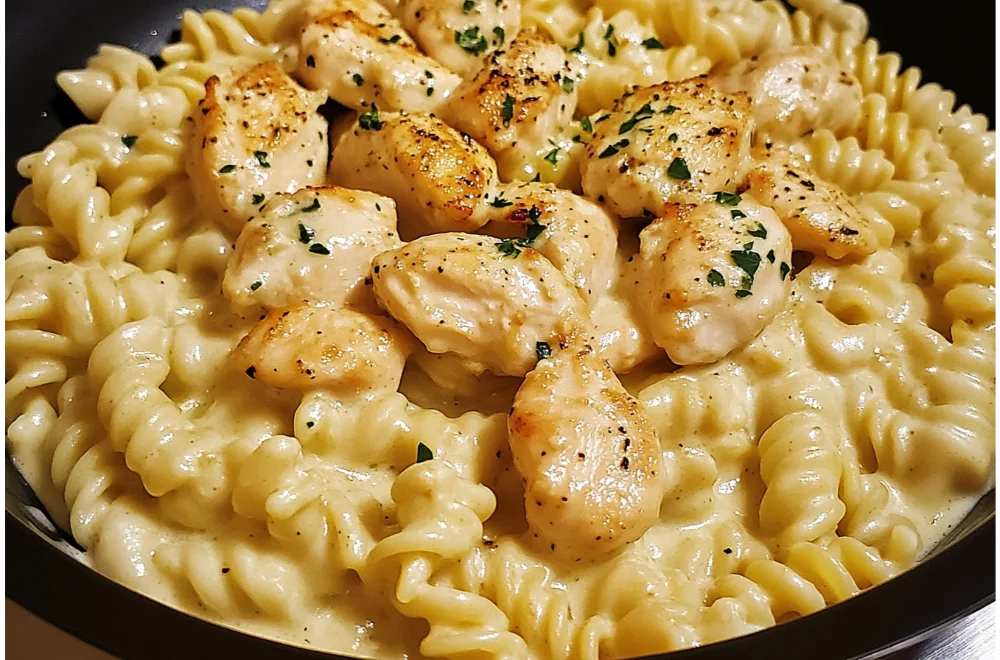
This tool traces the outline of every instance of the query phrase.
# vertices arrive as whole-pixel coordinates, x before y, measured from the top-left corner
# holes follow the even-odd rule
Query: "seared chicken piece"
[[[680,365],[714,362],[752,340],[783,308],[790,293],[791,240],[788,232],[772,210],[747,199],[720,193],[719,201],[709,201],[699,205],[672,205],[664,217],[659,218],[641,232],[638,269],[639,287],[635,294],[644,311],[655,342],[666,351],[671,360]]]
[[[564,51],[549,38],[534,30],[523,31],[507,50],[497,52],[487,59],[485,66],[474,78],[463,83],[456,91],[447,108],[447,119],[456,128],[469,134],[484,145],[496,159],[501,177],[509,181],[525,171],[525,164],[533,162],[542,154],[553,149],[552,139],[572,122],[577,96],[575,85]],[[492,0],[480,0],[481,4],[487,4]]]
[[[797,139],[809,131],[824,128],[841,134],[853,128],[860,118],[862,95],[861,85],[856,78],[842,70],[832,54],[817,47],[809,45],[770,51],[738,63],[727,71],[713,78],[713,82],[722,92],[733,93],[742,92],[749,93],[759,138],[763,138],[786,142]]]
[[[869,221],[855,208],[846,194],[835,184],[826,181],[816,175],[806,163],[797,159],[787,150],[773,147],[749,174],[750,193],[762,203],[771,206],[783,221],[791,236],[793,248],[818,254],[823,253],[836,260],[849,256],[860,257],[874,253],[878,247],[877,237]]]
[[[415,0],[402,0],[398,8],[403,24],[427,54],[461,77],[466,78],[476,73],[482,67],[484,55],[502,47],[516,37],[520,28],[520,0]]]
[[[582,187],[587,197],[600,201],[620,217],[659,217],[670,202],[696,202],[717,191],[738,187],[745,179],[753,127],[748,96],[744,93],[725,94],[710,86],[705,76],[682,81],[639,88],[617,100],[611,113],[594,123],[595,136],[588,145],[581,165]]]
[[[534,367],[539,355],[538,344],[574,330],[585,315],[585,305],[574,287],[551,263],[534,249],[518,247],[513,240],[502,241],[491,237],[456,233],[429,235],[377,256],[373,265],[374,291],[379,303],[388,313],[401,322],[433,353],[454,353],[468,360],[480,363],[499,375],[522,376]]]
[[[263,205],[258,216],[246,224],[237,241],[235,250],[228,263],[223,281],[223,293],[238,306],[280,307],[305,299],[320,301],[335,307],[350,305],[363,308],[373,306],[370,290],[363,284],[371,274],[371,261],[375,255],[400,244],[396,229],[395,203],[391,199],[367,192],[334,187],[303,189],[291,194],[279,194]]]
[[[431,112],[446,100],[462,79],[419,51],[411,38],[395,18],[375,0],[310,0],[307,6],[305,23],[302,29],[297,75],[310,88],[327,90],[331,98],[344,105],[362,112],[375,105],[385,110],[419,112]]]
[[[397,389],[408,352],[407,336],[392,319],[341,309],[335,309],[304,301],[288,307],[272,309],[240,343],[233,355],[239,369],[244,370],[247,376],[279,388],[306,389],[327,389],[342,397],[366,397]]]
[[[504,238],[520,238],[547,258],[575,285],[586,299],[594,299],[608,290],[614,272],[618,232],[617,221],[599,206],[570,192],[543,183],[519,183],[500,186],[500,194],[490,205],[491,222],[484,228],[484,232]]]
[[[590,346],[573,341],[563,350],[553,344],[553,356],[540,360],[518,390],[508,421],[509,440],[515,465],[525,481],[525,508],[530,530],[554,551],[567,558],[590,558],[614,551],[640,538],[657,519],[665,485],[664,463],[657,433],[638,402],[628,394],[612,371]]]
[[[193,133],[188,148],[187,169],[200,211],[233,231],[240,231],[260,203],[253,199],[281,192],[291,192],[309,185],[322,185],[327,164],[327,122],[316,110],[327,99],[324,92],[311,92],[301,87],[273,63],[265,62],[239,74],[213,76],[205,82],[206,94],[193,116]]]
[[[663,355],[663,351],[653,340],[652,336],[643,319],[634,309],[635,305],[614,295],[606,295],[593,302],[590,315],[592,326],[590,337],[590,345],[594,347],[601,359],[606,360],[615,373],[625,373],[650,360]]]
[[[373,115],[370,111],[336,139],[329,173],[330,181],[346,187],[370,190],[396,199],[405,237],[409,238],[433,231],[474,231],[487,222],[489,203],[494,198],[497,181],[495,163],[486,151],[467,135],[460,133],[432,115]]]

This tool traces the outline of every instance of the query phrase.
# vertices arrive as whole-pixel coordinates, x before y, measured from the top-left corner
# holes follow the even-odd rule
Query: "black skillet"
[[[6,465],[7,596],[41,617],[92,644],[128,660],[245,658],[295,660],[311,658],[332,660],[335,656],[283,645],[208,623],[154,602],[94,572],[74,558],[77,548],[48,521],[42,508],[8,459]],[[991,490],[928,559],[900,577],[848,601],[813,615],[741,638],[669,655],[670,660],[839,660],[882,657],[914,658],[924,643],[995,599],[995,494]],[[112,42],[153,54],[172,37],[183,7],[230,9],[241,4],[261,5],[262,1],[240,2],[233,0],[39,0],[13,3],[7,7],[7,89],[6,200],[8,224],[15,195],[25,183],[14,170],[17,157],[41,148],[65,127],[84,120],[53,82],[59,69],[80,68],[101,42]],[[934,0],[872,0],[861,3],[871,15],[872,34],[880,39],[884,49],[904,53],[907,65],[921,66],[925,78],[955,90],[960,103],[970,103],[976,111],[995,117],[994,3],[971,3],[946,9]]]

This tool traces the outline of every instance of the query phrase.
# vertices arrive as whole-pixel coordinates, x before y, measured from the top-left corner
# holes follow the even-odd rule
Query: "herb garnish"
[[[251,291],[255,291],[259,289],[263,284],[262,282],[258,280],[251,284],[250,289]]]
[[[756,228],[748,231],[748,234],[755,237],[763,239],[767,239],[767,230],[762,224],[758,222]]]
[[[589,134],[593,134],[593,126],[591,121],[589,117],[584,117],[581,121],[581,127],[583,131]]]
[[[509,257],[516,258],[521,252],[521,250],[514,239],[509,238],[501,240],[497,244],[497,248],[504,257]]]
[[[622,148],[627,147],[631,142],[627,139],[623,139],[607,147],[597,156],[602,159],[612,156],[618,153]]]
[[[237,166],[233,164],[228,164],[219,169],[219,174],[226,174],[234,172],[237,168]]]
[[[431,449],[421,442],[417,445],[416,459],[415,463],[420,463],[434,459],[434,455]]]
[[[462,7],[463,13],[467,13],[476,5],[476,0],[464,0]]]
[[[455,43],[468,53],[479,56],[486,51],[488,47],[486,39],[481,35],[479,26],[474,26],[462,32],[454,31],[454,37]]]
[[[503,44],[505,40],[505,30],[501,27],[496,27],[493,29],[493,33],[497,40],[496,44]]]
[[[617,41],[614,34],[614,28],[613,24],[609,23],[606,31],[604,37],[607,43],[607,52],[610,57],[615,57],[617,50]]]
[[[315,254],[327,256],[331,254],[329,249],[323,244],[319,243],[315,243],[309,246],[309,252]]]
[[[679,108],[676,106],[669,104],[660,113],[666,115],[671,115],[675,113]]]
[[[251,200],[253,205],[258,205],[263,203],[265,199],[265,195],[262,193],[254,193]]]
[[[652,50],[662,50],[666,47],[657,39],[655,37],[651,37],[641,42],[643,46],[647,49]]]
[[[576,53],[581,52],[585,44],[584,39],[584,33],[580,31],[577,43],[569,49],[569,52]]]
[[[134,135],[126,135],[121,138],[121,141],[126,148],[131,149],[137,141],[138,136]]]
[[[815,184],[812,182],[808,180],[802,180],[801,182],[803,186],[807,188],[808,190],[813,191],[815,190]]]
[[[767,253],[766,257],[770,263],[774,264],[775,260],[775,254],[773,249]]]
[[[560,147],[556,147],[551,150],[544,156],[544,160],[555,166],[558,162]]]
[[[307,226],[301,223],[300,222],[298,226],[299,232],[299,241],[304,244],[307,244],[311,242],[315,235],[314,230]]]
[[[526,237],[525,241],[521,242],[522,246],[527,247],[531,245],[541,234],[546,229],[547,225],[543,225],[538,222],[541,216],[541,210],[533,204],[528,211],[528,216],[530,223],[526,231]]]
[[[310,213],[319,210],[321,206],[318,198],[314,198],[313,202],[307,207],[300,209],[302,213],[303,212]]]
[[[672,133],[668,136],[668,141],[671,143],[675,143],[677,142],[679,138],[678,134],[676,132]]]
[[[650,104],[646,103],[634,113],[631,117],[621,124],[618,133],[620,135],[624,134],[630,130],[639,122],[653,116],[654,112]]]
[[[785,262],[782,262],[779,268],[781,280],[784,281],[791,270],[789,265]]]
[[[717,270],[713,268],[708,272],[707,277],[708,282],[714,287],[725,287],[725,280],[722,274]]]
[[[253,155],[261,166],[263,168],[270,168],[271,166],[268,160],[268,154],[263,151],[255,151]]]
[[[358,73],[352,74],[352,79],[355,84],[360,87],[364,84],[364,80],[362,75]]]
[[[397,34],[387,38],[380,38],[378,43],[389,44],[395,44],[401,40],[401,35]]]
[[[672,178],[680,180],[691,180],[691,175],[685,159],[679,157],[675,157],[668,167],[667,174]]]
[[[512,206],[514,202],[511,202],[503,198],[502,193],[489,203],[491,206],[497,208],[502,208]]]
[[[384,123],[379,118],[379,112],[377,106],[373,103],[369,112],[360,115],[358,122],[361,129],[368,130],[373,130],[377,131],[381,129]]]
[[[315,59],[313,55],[309,55],[306,59],[306,63],[307,67],[314,68],[316,67],[316,63]]]
[[[736,291],[735,296],[738,298],[744,298],[752,295],[752,291],[745,289],[741,289]]]
[[[501,111],[501,116],[505,125],[509,124],[513,117],[515,99],[509,94],[507,94],[503,103]]]
[[[552,353],[551,346],[546,342],[538,341],[540,342],[536,342],[536,357],[538,361],[551,357]]]
[[[567,76],[563,76],[561,84],[562,90],[566,93],[570,93],[574,90],[575,81],[571,78]]]
[[[741,219],[747,217],[745,213],[738,209],[734,209],[730,211],[732,219],[736,220]]]
[[[715,193],[715,199],[716,203],[726,206],[737,206],[742,200],[740,195],[723,191],[719,191]]]
[[[731,258],[735,265],[745,272],[745,276],[742,283],[743,289],[748,292],[741,295],[738,290],[737,297],[745,297],[750,294],[749,291],[753,284],[755,275],[761,263],[761,259],[760,255],[752,251],[753,243],[751,242],[744,245],[742,250],[734,250],[730,252]]]

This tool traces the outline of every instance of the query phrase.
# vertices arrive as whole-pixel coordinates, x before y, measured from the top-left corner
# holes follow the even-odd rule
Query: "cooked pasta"
[[[6,240],[5,395],[8,451],[57,524],[77,539],[92,567],[154,598],[208,619],[295,644],[370,657],[589,659],[626,657],[708,644],[814,612],[891,579],[921,559],[992,485],[995,459],[995,138],[987,120],[868,37],[865,13],[837,0],[715,0],[496,0],[446,0],[421,20],[420,4],[357,0],[273,0],[264,10],[183,12],[178,39],[153,58],[106,44],[80,70],[60,72],[56,82],[88,119],[17,163],[28,184],[16,199]],[[757,186],[752,170],[781,157],[791,163]]]

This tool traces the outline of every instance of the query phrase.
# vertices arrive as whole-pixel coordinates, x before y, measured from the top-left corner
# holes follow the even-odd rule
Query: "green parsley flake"
[[[605,158],[610,157],[618,153],[623,148],[629,146],[630,142],[628,139],[623,139],[607,147],[597,156],[602,159]]]
[[[630,130],[639,122],[653,116],[654,112],[650,104],[646,103],[634,113],[631,117],[621,124],[618,133],[620,135],[624,134]]]
[[[540,182],[540,172],[536,172],[535,176],[531,179],[531,182]]]
[[[584,33],[580,31],[577,43],[569,49],[569,52],[576,53],[581,52],[584,47],[585,43],[584,38]]]
[[[761,263],[761,259],[760,255],[752,251],[752,243],[744,245],[744,250],[734,250],[730,252],[731,258],[735,265],[745,272],[746,276],[744,280],[744,288],[748,289],[752,287],[755,275]]]
[[[801,182],[803,186],[807,188],[808,190],[813,191],[815,190],[815,184],[812,182],[808,180],[804,180]]]
[[[520,243],[522,247],[529,247],[543,233],[547,226],[539,223],[542,212],[537,206],[532,205],[528,211],[528,218],[530,223],[526,231],[526,239]]]
[[[723,191],[719,191],[715,193],[715,202],[725,206],[730,206],[730,207],[738,205],[742,200],[740,195]]]
[[[740,289],[735,292],[736,297],[741,299],[752,295],[752,291],[745,289]]]
[[[652,50],[662,50],[666,47],[657,39],[654,37],[652,37],[642,41],[642,45],[647,49]]]
[[[673,105],[668,105],[660,112],[665,115],[671,115],[675,113],[679,108]]]
[[[464,50],[469,53],[478,56],[485,52],[488,48],[488,44],[485,38],[480,33],[480,28],[476,25],[464,31],[454,31],[454,37],[455,43]]]
[[[617,50],[617,41],[614,32],[614,28],[613,24],[609,23],[606,31],[604,37],[607,43],[607,52],[610,57],[615,57]]]
[[[668,176],[675,179],[682,180],[691,180],[691,174],[685,159],[679,157],[675,157],[670,164],[667,171]]]
[[[299,232],[299,241],[304,244],[307,244],[311,242],[315,235],[314,230],[307,226],[301,223],[300,222],[298,226]]]
[[[432,72],[428,70],[425,70],[424,73],[425,78],[430,79],[432,79],[434,76]]]
[[[551,357],[552,353],[551,346],[546,342],[540,342],[536,342],[536,357],[538,361]]]
[[[767,253],[766,257],[769,262],[773,264],[774,263],[776,258],[775,254],[773,249]]]
[[[252,195],[252,204],[259,205],[263,203],[265,199],[265,195],[262,193],[256,193]]]
[[[476,3],[476,0],[464,0],[462,7],[463,13],[467,13],[473,9]]]
[[[316,67],[316,63],[315,59],[313,55],[309,55],[306,59],[306,63],[307,67],[314,68]]]
[[[708,282],[714,287],[725,287],[725,280],[722,274],[716,269],[713,269],[708,272],[707,277]]]
[[[434,91],[435,91],[433,87],[428,87],[426,91],[426,94],[428,97],[433,95]]]
[[[389,44],[393,44],[398,43],[401,39],[401,35],[396,34],[388,38],[380,38],[378,43]]]
[[[381,205],[377,202],[376,201],[375,206],[376,210],[381,213],[382,211]]]
[[[574,90],[575,81],[571,78],[567,76],[563,76],[561,84],[562,90],[566,93],[570,93]]]
[[[675,143],[678,141],[679,137],[677,133],[675,132],[676,133],[671,133],[668,137],[668,141],[671,143]]]
[[[493,29],[493,33],[496,38],[496,44],[500,45],[504,43],[505,39],[505,30],[501,27],[496,27]]]
[[[511,202],[503,198],[502,193],[489,204],[496,208],[502,208],[512,206],[514,202]]]
[[[307,207],[301,209],[301,212],[310,213],[319,210],[321,206],[318,198],[314,198],[313,202]]]
[[[250,287],[251,292],[252,291],[256,291],[264,284],[260,281],[255,281]]]
[[[544,157],[544,160],[548,162],[554,166],[558,163],[560,149],[557,147],[548,152]]]
[[[381,129],[384,123],[379,118],[379,112],[377,106],[373,103],[369,112],[360,115],[358,123],[361,129],[368,130],[373,130],[377,131]]]
[[[731,217],[735,220],[745,218],[747,217],[745,213],[737,209],[732,209],[731,212]]]
[[[319,243],[315,243],[309,246],[309,252],[315,254],[327,256],[331,254],[329,250],[326,245]]]
[[[434,459],[434,455],[432,450],[422,442],[420,442],[417,447],[416,458],[416,463],[420,463]]]
[[[139,136],[131,135],[126,135],[121,138],[121,141],[126,148],[131,149],[135,144]]]
[[[501,111],[501,116],[505,125],[509,124],[513,117],[515,99],[509,94],[507,94],[503,103]]]
[[[505,257],[509,257],[516,258],[521,252],[521,250],[514,239],[508,239],[510,238],[501,240],[497,244],[497,250]]]
[[[789,265],[785,262],[782,262],[779,268],[781,280],[784,281],[788,275],[791,269]]]
[[[307,421],[306,423],[306,427],[311,429],[312,428],[315,426],[315,422],[313,421]]]
[[[352,76],[352,79],[356,86],[362,86],[364,83],[364,79],[362,75],[358,73],[354,73]]]
[[[767,239],[767,230],[762,224],[758,222],[756,228],[748,231],[748,234],[755,237],[763,239]]]
[[[271,166],[268,160],[268,154],[263,151],[255,151],[253,155],[261,166],[263,168],[270,168]]]
[[[581,127],[583,131],[589,134],[593,134],[593,126],[591,121],[589,117],[584,117],[581,121]]]
[[[228,164],[219,169],[219,174],[228,174],[234,172],[237,168],[237,166],[233,164]]]

